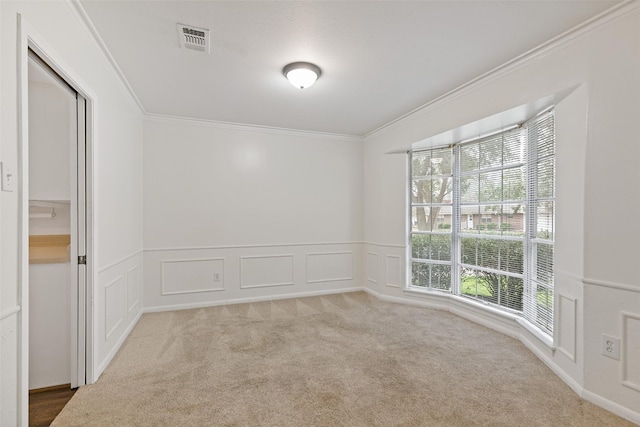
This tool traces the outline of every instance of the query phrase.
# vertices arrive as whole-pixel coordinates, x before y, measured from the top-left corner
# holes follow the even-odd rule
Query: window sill
[[[525,332],[527,336],[533,336],[537,341],[553,351],[555,351],[555,347],[553,343],[553,338],[549,336],[520,316],[498,309],[487,304],[456,295],[438,291],[410,287],[403,290],[406,296],[413,297],[418,297],[431,300],[440,306],[444,306],[446,310],[454,313],[462,311],[463,313],[475,318],[481,315],[485,326],[491,327],[509,335],[514,335],[507,332],[504,327],[496,322],[506,323],[510,331],[516,332],[519,339]]]

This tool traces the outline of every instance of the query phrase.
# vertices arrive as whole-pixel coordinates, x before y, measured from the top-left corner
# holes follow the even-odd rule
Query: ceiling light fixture
[[[314,84],[316,80],[320,77],[321,71],[319,67],[313,64],[306,62],[296,62],[286,65],[283,69],[283,74],[293,86],[302,89],[309,87]]]

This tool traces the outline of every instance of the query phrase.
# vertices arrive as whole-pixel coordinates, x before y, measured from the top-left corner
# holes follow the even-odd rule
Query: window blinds
[[[495,134],[449,147],[410,152],[410,204],[411,286],[451,292],[466,297],[481,300],[520,314],[547,333],[553,331],[553,259],[555,188],[555,143],[553,110],[533,118],[523,125]]]
[[[554,247],[555,177],[555,143],[554,116],[552,111],[534,118],[528,123],[527,196],[527,203],[530,213],[527,223],[527,249],[529,262],[527,266],[527,296],[524,308],[524,317],[542,329],[550,333],[553,331],[553,304],[554,298],[553,285],[554,280],[553,267]]]

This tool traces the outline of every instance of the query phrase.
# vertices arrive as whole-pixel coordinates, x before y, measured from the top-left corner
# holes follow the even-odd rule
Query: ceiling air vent
[[[209,30],[185,25],[181,24],[177,24],[180,47],[194,50],[202,52],[210,53],[209,34]]]

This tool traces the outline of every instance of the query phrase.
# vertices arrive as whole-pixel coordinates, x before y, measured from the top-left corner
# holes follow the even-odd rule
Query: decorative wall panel
[[[325,252],[323,253],[307,253],[307,283],[315,283],[337,281],[348,281],[353,279],[353,256],[352,252]]]
[[[284,255],[246,256],[241,257],[241,275],[240,286],[242,289],[262,287],[285,286],[294,284],[294,257],[291,253]]]
[[[224,291],[224,258],[212,258],[204,259],[166,260],[162,262],[162,295],[168,295],[220,291]]]

